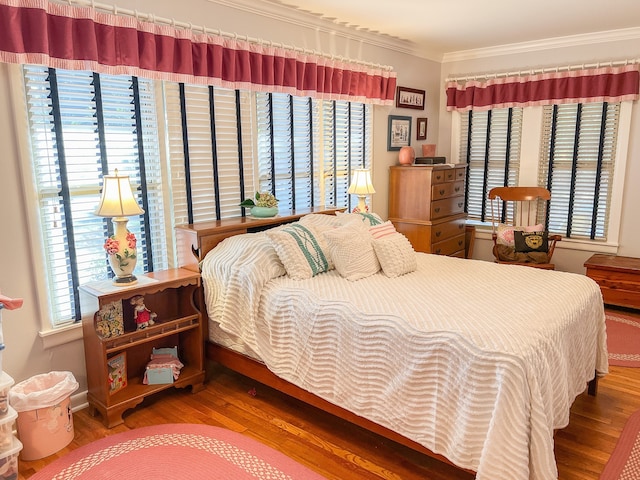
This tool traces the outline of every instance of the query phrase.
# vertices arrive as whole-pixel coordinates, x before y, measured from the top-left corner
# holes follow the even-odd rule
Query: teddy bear
[[[134,306],[134,318],[137,326],[136,330],[142,330],[149,326],[154,325],[154,319],[157,317],[157,313],[152,312],[145,306],[144,301],[144,297],[141,295],[136,295],[130,299],[130,303]]]

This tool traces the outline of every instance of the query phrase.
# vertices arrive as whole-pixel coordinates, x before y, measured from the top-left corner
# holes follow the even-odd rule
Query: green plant
[[[239,206],[250,208],[255,206],[262,207],[277,207],[278,203],[277,198],[273,195],[269,193],[265,192],[256,192],[255,196],[255,200],[250,198],[243,201]]]

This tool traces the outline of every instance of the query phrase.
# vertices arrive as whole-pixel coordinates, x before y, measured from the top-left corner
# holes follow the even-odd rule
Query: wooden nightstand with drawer
[[[587,276],[591,278],[599,284],[603,297],[604,303],[607,304],[631,308],[640,309],[640,258],[626,257],[613,255],[595,254],[585,262],[586,272]]]
[[[453,165],[430,165],[396,166],[390,167],[389,200],[389,219],[398,231],[407,237],[416,251],[461,257],[465,258],[465,223],[464,202],[466,171],[466,165],[462,164]]]

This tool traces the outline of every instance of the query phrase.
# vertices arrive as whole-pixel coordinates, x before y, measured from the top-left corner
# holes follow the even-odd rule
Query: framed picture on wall
[[[389,115],[388,120],[388,151],[398,151],[401,147],[410,145],[412,117],[406,116]]]
[[[417,118],[417,129],[416,127],[417,140],[426,140],[427,136],[427,118]]]
[[[407,108],[424,110],[425,106],[425,90],[416,89],[398,86],[396,96],[396,108]]]

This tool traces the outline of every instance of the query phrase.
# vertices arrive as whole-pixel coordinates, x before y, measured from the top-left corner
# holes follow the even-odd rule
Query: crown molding
[[[396,52],[419,56],[417,45],[411,41],[372,30],[357,25],[341,22],[334,18],[328,17],[320,13],[316,13],[285,4],[279,0],[206,0],[213,3],[255,15],[284,22],[301,27],[331,35],[335,35],[358,42],[363,42],[369,45],[388,49]],[[267,44],[269,40],[265,40]]]
[[[599,32],[561,37],[557,37],[536,41],[518,43],[478,49],[445,53],[442,58],[442,63],[470,60],[503,55],[519,54],[538,51],[600,43],[640,39],[640,27],[634,27],[632,28]]]

